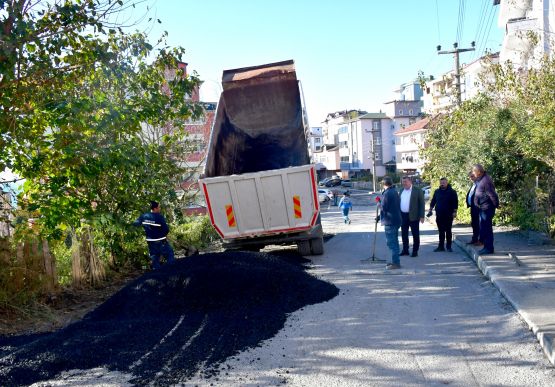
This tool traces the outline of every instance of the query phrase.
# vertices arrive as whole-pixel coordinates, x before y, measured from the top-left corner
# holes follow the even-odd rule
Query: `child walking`
[[[344,218],[344,222],[345,224],[349,224],[352,222],[349,218],[349,212],[352,207],[352,203],[350,197],[350,193],[346,191],[344,195],[341,199],[338,206],[342,209],[343,214]]]

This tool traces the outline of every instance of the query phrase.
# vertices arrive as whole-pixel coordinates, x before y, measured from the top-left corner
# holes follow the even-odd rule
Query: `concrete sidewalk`
[[[537,337],[546,355],[551,363],[555,365],[554,341],[555,337],[555,246],[546,238],[542,238],[537,234],[528,235],[519,231],[509,231],[502,229],[494,229],[495,246],[495,254],[489,255],[477,255],[480,248],[465,244],[471,240],[472,231],[470,227],[454,226],[453,231],[455,244],[465,251],[475,262],[484,275],[490,279],[508,301],[513,306]]]

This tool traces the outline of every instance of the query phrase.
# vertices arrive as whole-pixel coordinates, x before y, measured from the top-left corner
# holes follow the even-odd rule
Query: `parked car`
[[[330,178],[326,178],[322,180],[317,184],[321,187],[325,187],[326,183],[330,180]]]
[[[330,200],[330,199],[324,191],[319,189],[318,192],[318,199],[320,203],[324,203]]]
[[[424,193],[424,199],[427,200],[430,198],[431,194],[431,187],[429,186],[424,186],[426,187],[422,187],[422,189]]]
[[[319,195],[321,193],[326,195],[330,201],[331,200],[333,199],[333,193],[330,189],[320,188],[318,190]]]
[[[341,178],[337,176],[332,176],[329,181],[326,182],[325,186],[327,187],[331,187],[340,186],[341,184]]]
[[[342,179],[341,182],[341,186],[346,187],[352,187],[352,183],[350,179]]]
[[[341,178],[338,176],[334,176],[326,178],[325,179],[319,182],[319,186],[324,187],[333,187],[341,185]]]

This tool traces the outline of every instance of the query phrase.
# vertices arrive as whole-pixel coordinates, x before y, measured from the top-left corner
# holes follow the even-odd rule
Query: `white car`
[[[328,199],[326,200],[333,200],[333,192],[331,192],[331,189],[323,188],[318,188],[318,195],[322,194],[326,195]]]

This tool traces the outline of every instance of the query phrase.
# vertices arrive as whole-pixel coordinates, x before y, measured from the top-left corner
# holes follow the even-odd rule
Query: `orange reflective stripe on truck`
[[[295,218],[302,218],[302,213],[300,197],[299,195],[295,195],[293,196],[294,210],[294,214]]]
[[[226,213],[229,227],[236,227],[236,223],[233,211],[233,209],[232,205],[225,205]]]

